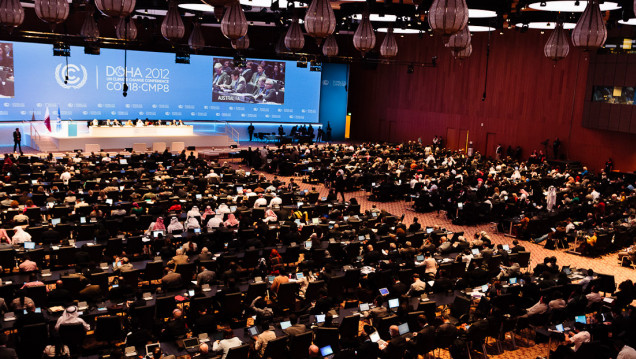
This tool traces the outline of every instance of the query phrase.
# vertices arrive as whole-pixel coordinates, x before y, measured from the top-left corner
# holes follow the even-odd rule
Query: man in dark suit
[[[287,335],[293,336],[301,334],[307,332],[307,327],[303,324],[299,324],[298,322],[298,318],[295,314],[291,314],[289,318],[289,322],[293,325],[283,330]]]
[[[409,285],[400,281],[398,277],[393,277],[394,282],[390,289],[390,292],[392,296],[397,297],[401,296],[407,293],[409,289]]]
[[[399,334],[399,329],[397,325],[392,325],[389,329],[391,336],[391,338],[384,349],[383,348],[384,357],[390,359],[401,359],[404,353],[405,348],[407,343],[406,338]]]
[[[55,289],[51,290],[47,295],[48,299],[48,304],[51,306],[60,306],[67,307],[71,303],[73,299],[71,294],[68,290],[64,288],[62,280],[58,280],[56,283]]]
[[[519,244],[518,240],[514,239],[516,240],[513,240],[513,247],[510,249],[511,253],[515,253],[524,252],[526,251],[525,247],[524,247],[520,245]]]
[[[244,93],[247,91],[245,78],[242,77],[239,70],[235,70],[231,73],[231,77],[232,81],[230,85],[231,90],[236,93]]]
[[[16,129],[13,133],[14,148],[13,152],[15,153],[16,151],[16,147],[19,148],[21,156],[23,153],[21,147],[21,134],[19,128],[16,128]]]

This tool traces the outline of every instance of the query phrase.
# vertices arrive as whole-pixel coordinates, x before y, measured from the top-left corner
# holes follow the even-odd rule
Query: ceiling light
[[[562,12],[583,12],[587,5],[587,1],[564,1],[556,0],[558,1],[536,2],[532,3],[528,5],[531,9],[547,11]],[[600,7],[601,11],[609,11],[619,9],[622,7],[616,2],[606,1],[602,3],[601,2]]]
[[[533,29],[554,29],[556,24],[556,22],[531,22],[527,24],[528,28]],[[563,26],[564,29],[572,29],[574,28],[576,24],[574,23],[564,23]],[[515,27],[522,27],[526,24],[521,23],[517,23]]]
[[[618,22],[619,24],[628,25],[636,26],[636,18],[631,18],[626,21],[624,20],[618,20]]]
[[[220,28],[220,23],[201,23],[202,28],[203,27],[207,27]]]
[[[250,26],[265,27],[274,27],[277,25],[273,22],[257,21],[248,21],[248,22]]]
[[[165,16],[168,11],[163,9],[137,9],[136,12],[144,16],[148,15],[155,16]],[[192,13],[187,13],[187,12],[182,15],[184,17],[191,17],[196,16]]]
[[[185,3],[183,4],[179,4],[178,6],[183,9],[194,11],[210,12],[214,12],[214,7],[211,6],[207,4],[199,3]]]
[[[400,28],[396,28],[392,31],[396,34],[417,34],[421,31],[420,30],[416,29],[408,29]],[[384,27],[380,28],[378,28],[377,31],[380,32],[384,33],[388,32],[388,28]]]
[[[262,7],[267,8],[271,7],[273,0],[240,0],[240,4],[243,5],[255,7]],[[288,0],[278,0],[279,8],[283,9],[288,7]],[[305,8],[309,6],[306,3],[294,2],[293,4],[295,8]]]
[[[132,18],[135,19],[141,19],[154,20],[157,18],[153,16],[141,15],[137,14],[139,15],[133,15]]]
[[[137,9],[136,12],[143,15],[163,16],[165,16],[167,12],[167,10],[161,9]]]
[[[394,22],[398,19],[396,15],[388,14],[384,15],[376,14],[370,14],[369,17],[370,21],[375,22]],[[352,17],[353,21],[354,20],[360,21],[362,18],[362,14],[356,14],[352,15]]]
[[[494,27],[485,26],[477,25],[468,25],[469,31],[472,32],[488,32],[496,30]]]
[[[496,12],[491,10],[475,9],[469,9],[469,18],[492,18],[497,16]]]

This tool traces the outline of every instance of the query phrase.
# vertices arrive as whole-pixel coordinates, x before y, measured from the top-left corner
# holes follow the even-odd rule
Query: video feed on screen
[[[279,105],[284,104],[285,86],[285,63],[280,61],[246,60],[244,64],[236,64],[232,58],[213,58],[213,87],[212,102],[219,102],[246,103],[259,103]]]
[[[13,44],[9,43],[4,43],[0,42],[0,98],[12,98],[15,96],[14,85],[14,71],[13,48]]]

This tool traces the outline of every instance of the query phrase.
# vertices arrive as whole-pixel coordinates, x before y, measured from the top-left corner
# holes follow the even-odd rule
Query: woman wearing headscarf
[[[262,220],[267,223],[275,222],[277,221],[277,217],[273,210],[270,209],[265,212],[265,218]]]
[[[183,231],[184,229],[184,227],[182,223],[180,223],[177,217],[172,217],[171,220],[170,224],[168,225],[167,230],[168,233],[172,233],[176,231]]]
[[[74,324],[81,323],[87,331],[90,330],[90,326],[81,318],[79,316],[78,308],[75,306],[69,306],[58,319],[55,325],[55,329],[59,331],[60,326],[63,324]]]
[[[185,228],[186,226],[186,230],[194,229],[197,228],[201,228],[201,227],[196,217],[189,217],[186,221]]]
[[[24,230],[21,226],[17,226],[14,228],[15,232],[15,233],[12,238],[12,245],[21,244],[25,242],[30,242],[32,238],[30,234],[25,231]]]
[[[151,223],[148,229],[147,233],[149,233],[153,231],[163,230],[167,230],[163,221],[163,217],[158,217],[156,221],[156,222]]]
[[[215,214],[216,213],[212,210],[211,206],[206,206],[206,208],[204,212],[201,217],[203,219],[201,220],[205,220],[208,216],[214,216]]]
[[[239,226],[239,222],[236,218],[234,214],[230,213],[229,215],[228,213],[228,219],[224,222],[224,226],[228,228],[235,228]]]

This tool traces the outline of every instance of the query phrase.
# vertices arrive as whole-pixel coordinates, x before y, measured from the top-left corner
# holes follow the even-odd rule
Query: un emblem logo
[[[69,89],[78,89],[83,87],[87,83],[88,76],[86,68],[82,65],[69,64],[67,65],[59,64],[55,70],[55,77],[56,81],[62,88]],[[68,73],[68,79],[66,77]]]

